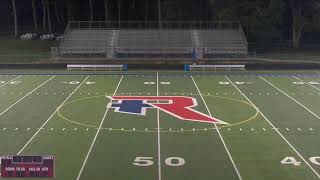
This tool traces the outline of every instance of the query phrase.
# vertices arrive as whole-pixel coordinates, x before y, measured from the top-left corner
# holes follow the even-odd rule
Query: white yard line
[[[215,128],[221,140],[226,151],[233,166],[239,179],[240,180],[242,180],[242,178],[240,173],[235,163],[227,146],[218,128],[216,124],[214,123]],[[204,100],[203,96],[194,79],[192,75],[191,77],[193,82],[203,102],[206,108],[206,109],[210,116],[212,116],[212,115],[209,108],[208,107],[205,100]]]
[[[314,88],[315,89],[319,90],[320,92],[320,88],[317,87],[299,78],[295,76],[291,76],[298,80],[304,83],[305,83],[310,86]]]
[[[309,109],[301,103],[294,98],[289,95],[273,84],[264,78],[260,76],[259,76],[260,78],[276,89],[289,98],[295,102],[306,110],[314,116],[320,120],[320,117],[315,113]]]
[[[157,133],[158,153],[157,151],[158,155],[158,180],[161,180],[161,144],[160,140],[161,142],[160,133],[160,115],[159,115],[160,113],[158,107],[157,110]],[[159,76],[157,71],[157,96],[159,96]]]
[[[1,85],[0,86],[1,87],[5,86],[5,85],[10,83],[18,78],[22,77],[20,76],[22,75],[18,76],[12,79]]]
[[[79,88],[89,77],[88,75],[77,87],[77,89],[76,87],[72,93],[70,93],[70,94],[57,108],[51,115],[43,124],[35,133],[28,141],[20,150],[17,154],[17,155],[21,154],[24,150],[29,144],[37,135],[44,127],[52,118],[56,113],[61,106],[63,106],[66,101],[76,92]]]
[[[82,174],[84,168],[87,162],[93,148],[100,131],[105,120],[109,110],[109,108],[106,108],[106,110],[102,119],[96,133],[89,149],[87,153],[81,168],[76,179],[77,180],[79,180]],[[123,77],[123,75],[122,75],[115,90],[113,94],[113,96],[115,96],[120,85],[122,81]]]
[[[316,176],[320,179],[320,175],[318,173],[308,162],[297,150],[280,132],[270,121],[260,110],[238,87],[226,76],[225,76],[228,80],[240,93],[253,107],[257,109],[262,116],[272,127],[280,136],[292,149],[305,163],[310,169],[311,170],[313,171]]]
[[[1,116],[9,110],[14,106],[20,102],[31,94],[35,91],[37,90],[48,82],[56,76],[52,76],[52,77],[41,84],[30,92],[18,100],[3,111],[0,113],[0,117]]]

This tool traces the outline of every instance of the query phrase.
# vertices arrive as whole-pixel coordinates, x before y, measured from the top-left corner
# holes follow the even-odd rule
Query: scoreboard
[[[54,157],[52,156],[1,156],[1,177],[4,178],[27,178],[25,177],[34,178],[53,178],[54,176]]]

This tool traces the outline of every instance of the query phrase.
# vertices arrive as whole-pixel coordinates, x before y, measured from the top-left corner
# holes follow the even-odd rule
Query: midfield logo
[[[192,109],[198,105],[196,99],[191,97],[179,96],[113,96],[109,98],[113,101],[108,105],[108,109],[109,108],[115,109],[115,112],[130,114],[139,115],[145,115],[147,110],[152,108],[161,110],[161,111],[171,115],[181,120],[190,121],[196,121],[201,122],[223,124],[228,124],[214,117],[209,116],[194,109]]]

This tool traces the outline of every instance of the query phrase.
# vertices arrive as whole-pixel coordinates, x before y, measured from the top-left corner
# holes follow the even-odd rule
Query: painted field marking
[[[52,77],[41,84],[30,92],[18,100],[3,111],[0,113],[0,117],[1,116],[9,110],[14,106],[20,102],[35,91],[44,85],[56,76],[52,76]]]
[[[101,129],[104,122],[109,111],[109,108],[107,107],[102,119],[93,140],[87,153],[83,163],[76,179],[77,180],[79,180],[82,174],[84,168],[87,162],[92,150]],[[115,96],[118,89],[121,83],[124,76],[122,75],[115,90],[113,94],[113,96]]]
[[[5,83],[0,85],[0,87],[6,86],[5,85],[10,83],[16,80],[16,79],[22,77],[20,76],[22,75],[18,76],[10,80]]]
[[[161,147],[160,140],[161,142],[160,133],[160,117],[159,108],[157,108],[157,139],[158,143],[157,141],[158,146],[157,150],[158,156],[158,180],[161,180]],[[157,96],[159,96],[159,74],[157,71]]]
[[[310,86],[310,87],[314,87],[312,88],[316,89],[320,91],[320,88],[317,87],[299,78],[295,76],[291,76],[298,80]]]
[[[235,164],[235,163],[227,146],[219,130],[216,124],[214,123],[215,128],[221,140],[226,151],[233,166],[235,170],[237,175],[238,175],[239,180],[243,180],[242,179],[241,175],[236,165]],[[192,75],[191,74],[191,78],[198,92],[199,93],[202,100],[206,108],[206,109],[209,114],[209,116],[213,116],[212,115],[203,97],[201,92]]]
[[[314,116],[320,120],[320,117],[315,113],[309,109],[301,103],[294,98],[289,95],[273,84],[264,78],[260,76],[259,77],[270,85],[274,88],[276,89],[289,98],[295,102],[306,110]]]
[[[271,122],[261,111],[240,89],[226,76],[225,76],[231,83],[240,93],[244,98],[248,100],[248,102],[252,104],[253,106],[257,108],[259,112],[263,117],[271,126],[280,136],[292,149],[307,165],[310,169],[311,170],[313,171],[316,176],[320,179],[320,175],[318,173],[308,162],[297,150],[281,133],[280,132]]]
[[[174,133],[193,132],[205,132],[209,130],[216,130],[216,128],[206,128],[200,129],[194,128],[186,129],[180,128],[182,129],[175,129],[171,128],[167,129],[160,128],[160,133]],[[107,130],[117,132],[121,131],[124,132],[130,132],[149,133],[158,133],[158,128],[153,128],[156,130],[151,130],[147,128],[143,129],[138,129],[134,128],[130,129],[120,128],[101,128],[101,130]],[[12,131],[16,131],[20,129],[18,128],[14,128],[8,129],[4,127],[0,127],[1,131],[8,131],[6,130]],[[312,132],[315,130],[312,128],[297,128],[297,131],[302,131],[306,130]],[[258,131],[261,129],[250,128],[252,129],[245,129],[239,128],[239,131]],[[79,129],[75,127],[73,128],[68,128],[64,127],[60,129],[60,130],[64,131],[68,129],[72,129],[74,131],[80,130]],[[271,127],[270,129],[262,128],[263,131],[278,129],[277,130],[281,129],[279,128],[273,128]],[[51,131],[55,129],[53,128],[41,128],[41,130],[46,130]],[[27,128],[24,130],[29,131],[33,129],[38,130],[39,130],[39,128]],[[291,131],[291,129],[287,128],[282,128],[285,129],[287,131]],[[91,128],[85,128],[84,130],[88,131]],[[228,131],[232,131],[232,129],[231,128],[227,128]],[[98,130],[98,126],[97,128],[93,128],[97,130]]]
[[[37,135],[44,127],[52,118],[56,113],[59,108],[62,107],[65,102],[77,91],[80,87],[89,77],[88,75],[83,81],[83,82],[76,87],[69,95],[56,109],[51,115],[42,125],[35,133],[27,142],[20,150],[17,154],[17,155],[21,154],[24,150],[29,144]]]

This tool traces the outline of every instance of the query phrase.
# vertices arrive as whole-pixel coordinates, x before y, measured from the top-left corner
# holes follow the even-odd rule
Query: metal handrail
[[[161,21],[161,27],[159,27],[159,22],[157,21],[120,21],[122,22],[116,21],[69,21],[69,28],[72,29],[94,29],[98,30],[105,29],[224,29],[228,28],[237,29],[240,25],[240,21]]]

